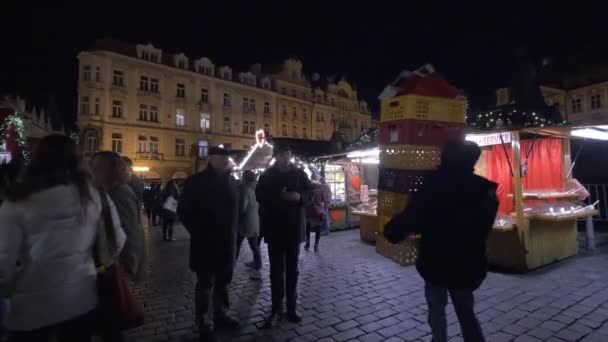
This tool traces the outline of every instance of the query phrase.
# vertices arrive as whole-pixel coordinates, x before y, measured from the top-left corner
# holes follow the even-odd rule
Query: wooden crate
[[[378,217],[374,215],[375,216],[369,215],[360,215],[360,236],[361,240],[365,242],[374,243],[376,240],[377,231],[378,227]]]
[[[418,249],[419,237],[409,237],[401,243],[395,244],[390,243],[383,235],[379,234],[376,239],[376,252],[381,255],[386,257],[394,261],[403,266],[415,265],[418,254]]]
[[[409,195],[405,194],[388,191],[379,190],[378,193],[377,211],[379,215],[386,217],[393,217],[403,211],[409,201]]]
[[[439,165],[441,156],[441,148],[432,146],[410,145],[384,145],[380,147],[380,160],[382,167],[391,169],[412,170],[433,170]]]
[[[458,100],[446,98],[412,95],[406,95],[397,97],[381,100],[381,113],[380,122],[409,119],[437,121],[442,122],[465,123],[466,117],[466,102],[462,100]]]
[[[380,123],[378,129],[378,140],[379,144],[383,145],[402,144],[419,145],[442,146],[450,140],[457,138],[462,138],[464,134],[465,125],[457,123],[450,123],[431,121],[406,119],[408,120],[391,121]]]

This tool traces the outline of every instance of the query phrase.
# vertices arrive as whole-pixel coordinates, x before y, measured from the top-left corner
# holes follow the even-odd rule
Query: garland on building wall
[[[5,118],[0,128],[0,144],[4,144],[8,139],[12,129],[14,129],[16,134],[17,152],[25,162],[29,161],[29,152],[27,146],[27,138],[25,130],[24,120],[22,116],[19,112],[15,112]]]
[[[540,127],[561,125],[565,123],[556,109],[548,107],[544,110],[535,111],[518,109],[513,106],[494,109],[486,112],[469,113],[467,119],[469,126],[479,129],[499,129],[509,127],[521,128],[530,127]]]

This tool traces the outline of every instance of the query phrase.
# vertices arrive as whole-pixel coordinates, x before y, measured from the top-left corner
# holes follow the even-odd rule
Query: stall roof
[[[529,127],[516,130],[514,129],[505,129],[486,131],[468,131],[466,135],[475,135],[477,136],[490,135],[515,131],[519,131],[520,133],[536,135],[535,134],[565,139],[585,139],[608,140],[608,125],[580,124],[582,125],[567,125],[559,126],[537,127]]]

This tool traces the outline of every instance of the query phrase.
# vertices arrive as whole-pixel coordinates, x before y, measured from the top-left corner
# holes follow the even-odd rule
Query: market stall
[[[581,203],[589,193],[572,177],[571,169],[572,163],[569,138],[575,130],[563,127],[554,129],[540,128],[480,133],[467,135],[467,139],[476,142],[482,149],[482,155],[476,167],[476,173],[498,183],[499,212],[488,241],[488,256],[491,264],[516,271],[528,271],[576,255],[578,251],[577,220],[598,214],[593,205],[588,205]]]
[[[314,158],[313,162],[321,172],[332,192],[332,200],[329,210],[329,214],[333,230],[345,229],[360,226],[362,240],[369,242],[374,242],[377,228],[376,218],[379,151],[377,147],[365,148],[348,152]]]

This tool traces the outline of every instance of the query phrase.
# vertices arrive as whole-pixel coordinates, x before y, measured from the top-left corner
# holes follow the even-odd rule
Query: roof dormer
[[[223,66],[219,68],[219,77],[225,80],[232,80],[232,69],[228,66]]]
[[[136,48],[138,58],[151,62],[156,63],[161,63],[162,59],[162,50],[156,48],[150,43],[146,45],[141,44],[137,44]]]
[[[206,75],[210,76],[214,76],[215,74],[215,67],[211,60],[210,59],[205,57],[201,57],[200,59],[196,60],[194,64],[196,72]]]
[[[240,73],[239,74],[239,80],[241,83],[253,86],[256,86],[256,77],[253,73],[249,72],[242,72]]]
[[[269,90],[270,90],[272,86],[271,85],[271,79],[267,76],[266,76],[260,80],[261,87],[264,89]]]
[[[178,54],[174,55],[174,64],[177,68],[186,70],[190,69],[188,67],[189,60],[187,56],[183,53]]]

